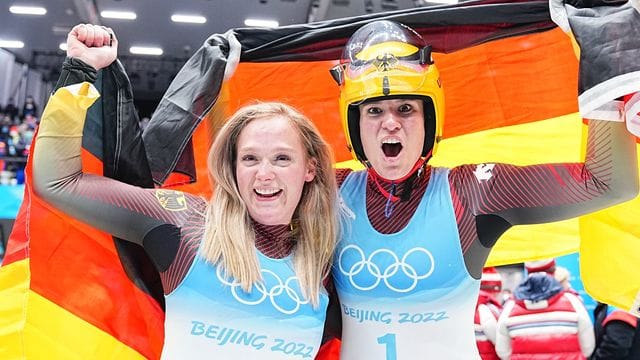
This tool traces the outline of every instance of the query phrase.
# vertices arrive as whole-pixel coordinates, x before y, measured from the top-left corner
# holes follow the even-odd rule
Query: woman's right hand
[[[113,31],[109,28],[101,26],[88,24],[78,24],[69,33],[67,37],[67,56],[78,59],[93,67],[97,70],[107,67],[117,58],[117,50],[118,42]]]

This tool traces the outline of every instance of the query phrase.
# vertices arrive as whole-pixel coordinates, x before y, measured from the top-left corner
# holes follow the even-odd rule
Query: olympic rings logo
[[[305,300],[292,286],[293,282],[298,282],[297,276],[291,276],[284,282],[272,271],[265,269],[261,269],[263,281],[255,284],[248,295],[259,293],[258,298],[247,298],[239,283],[235,279],[229,280],[222,271],[221,267],[217,267],[216,273],[219,280],[224,284],[231,287],[231,293],[238,302],[248,305],[258,305],[268,298],[275,309],[284,314],[290,315],[296,313],[302,305],[309,303],[308,299]],[[266,286],[268,278],[274,279],[276,284],[268,290]]]
[[[338,259],[338,266],[341,273],[349,278],[351,285],[355,288],[362,291],[366,291],[374,289],[382,282],[391,290],[400,293],[405,293],[414,289],[420,280],[428,278],[433,272],[435,268],[434,258],[430,251],[421,247],[415,247],[406,252],[400,260],[393,251],[384,248],[378,249],[366,257],[362,249],[355,245],[348,245],[341,250]],[[428,264],[428,269],[418,271],[408,262],[408,258],[414,254],[423,258],[419,263],[422,264]],[[389,264],[383,269],[380,268],[380,260],[377,264],[375,259],[383,256],[387,256],[394,261]],[[411,281],[402,286],[396,285],[390,280],[392,278],[397,279],[403,276]],[[351,255],[347,261],[344,257],[348,251]],[[418,263],[415,259],[411,263]],[[356,260],[352,261],[355,256]]]

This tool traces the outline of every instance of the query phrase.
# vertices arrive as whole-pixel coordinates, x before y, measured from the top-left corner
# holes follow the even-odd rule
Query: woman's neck
[[[400,178],[391,180],[383,177],[370,167],[368,170],[369,179],[373,182],[377,191],[392,202],[395,202],[400,200],[403,194],[410,196],[412,190],[416,181],[420,179],[423,175],[427,166],[424,159],[419,159],[414,165],[412,169],[404,176]]]
[[[254,227],[256,248],[264,255],[271,258],[283,258],[289,255],[292,251],[295,244],[291,227],[287,224],[281,225],[266,225],[253,221],[252,220],[253,229]]]

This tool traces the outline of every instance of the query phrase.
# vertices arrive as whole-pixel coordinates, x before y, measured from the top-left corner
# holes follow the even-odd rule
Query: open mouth
[[[254,193],[260,198],[262,198],[266,199],[276,197],[281,194],[283,190],[281,189],[254,189]]]
[[[401,151],[403,147],[401,143],[398,141],[393,140],[389,141],[384,141],[381,147],[383,152],[386,157],[396,157]]]

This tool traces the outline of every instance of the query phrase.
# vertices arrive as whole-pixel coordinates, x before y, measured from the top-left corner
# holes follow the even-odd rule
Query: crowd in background
[[[15,104],[13,98],[10,98],[5,106],[0,106],[0,185],[5,185],[20,184],[24,182],[24,169],[31,144],[39,119],[39,109],[32,96],[27,96],[24,103],[19,106]]]
[[[594,322],[588,312],[579,293],[572,288],[569,280],[571,275],[567,269],[556,265],[555,258],[525,263],[525,276],[515,289],[505,292],[503,285],[503,276],[493,268],[485,268],[481,281],[481,289],[476,307],[475,326],[476,341],[482,360],[554,359],[561,360],[579,359],[602,360],[623,360],[640,359],[640,329],[637,318],[625,311],[599,303],[594,312]]]

